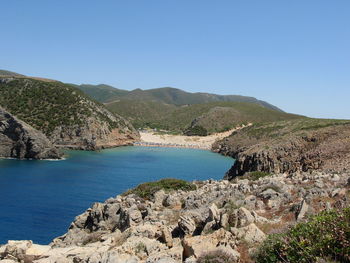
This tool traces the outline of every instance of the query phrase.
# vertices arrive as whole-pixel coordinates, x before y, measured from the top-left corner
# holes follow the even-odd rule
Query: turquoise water
[[[166,148],[132,147],[122,147],[114,149],[110,149],[99,152],[70,151],[68,159],[61,161],[34,161],[0,160],[0,198],[1,202],[0,225],[0,245],[8,240],[29,239],[41,244],[47,244],[55,237],[64,234],[76,215],[83,213],[94,202],[103,201],[141,183],[170,177],[190,180],[221,179],[233,163],[233,159],[203,150]]]

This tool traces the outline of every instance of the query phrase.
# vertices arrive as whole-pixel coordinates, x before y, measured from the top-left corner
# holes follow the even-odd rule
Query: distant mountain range
[[[169,87],[160,88],[145,90],[137,89],[130,91],[115,88],[111,86],[103,84],[97,85],[81,84],[83,85],[77,85],[78,88],[98,101],[104,103],[108,103],[119,100],[137,100],[159,102],[178,106],[185,105],[199,104],[213,102],[244,102],[253,103],[275,110],[282,111],[281,109],[264,101],[252,97],[236,95],[220,95],[208,93],[192,93],[184,91],[183,90]]]

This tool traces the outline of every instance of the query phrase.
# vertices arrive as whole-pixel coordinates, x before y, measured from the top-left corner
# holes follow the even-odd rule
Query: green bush
[[[261,263],[286,262],[316,262],[321,259],[330,259],[339,262],[350,262],[350,208],[342,210],[335,210],[323,212],[313,217],[307,223],[300,223],[293,227],[287,233],[272,235],[268,237],[258,250],[256,256],[256,262]]]
[[[204,128],[201,126],[195,126],[188,128],[184,133],[185,135],[190,136],[206,136],[208,135],[208,131]]]
[[[266,172],[258,171],[253,171],[255,172],[250,172],[245,175],[247,178],[248,179],[253,181],[258,180],[258,179],[263,177],[270,176],[271,174]]]
[[[196,262],[199,263],[233,263],[238,261],[235,258],[235,257],[221,249],[216,249],[218,250],[210,251],[199,256]]]
[[[158,181],[153,182],[149,182],[138,185],[136,188],[128,190],[128,191],[124,193],[124,195],[133,194],[135,194],[141,197],[141,198],[150,199],[156,192],[160,190],[164,190],[165,192],[169,192],[173,190],[181,190],[188,191],[195,190],[196,186],[193,184],[183,180],[169,178],[167,179],[162,179]]]

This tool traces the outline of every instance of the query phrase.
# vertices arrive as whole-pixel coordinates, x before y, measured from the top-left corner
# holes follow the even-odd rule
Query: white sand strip
[[[159,134],[152,132],[140,132],[141,139],[140,142],[135,143],[135,145],[145,146],[168,147],[190,148],[207,149],[211,149],[212,145],[215,141],[220,140],[228,136],[233,132],[237,130],[251,125],[252,124],[247,124],[249,125],[237,127],[225,132],[212,134],[207,136],[189,136],[177,135],[163,134]]]

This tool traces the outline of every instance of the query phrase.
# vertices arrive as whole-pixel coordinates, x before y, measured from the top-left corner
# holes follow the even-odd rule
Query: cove
[[[67,151],[68,159],[60,161],[34,161],[0,160],[0,198],[1,202],[0,225],[0,245],[10,240],[21,240],[28,239],[40,244],[48,244],[52,239],[65,233],[75,217],[83,212],[95,202],[102,202],[142,183],[171,177],[191,181],[195,180],[222,179],[225,173],[232,165],[235,160],[205,150],[168,148],[140,147],[122,147],[95,152],[79,151]]]

